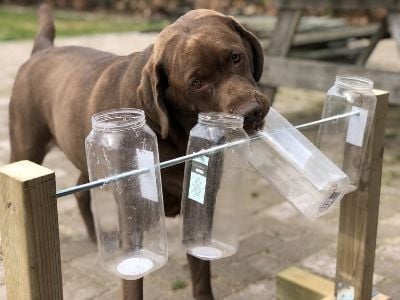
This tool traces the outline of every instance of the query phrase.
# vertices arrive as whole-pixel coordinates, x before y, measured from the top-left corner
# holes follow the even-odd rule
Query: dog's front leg
[[[202,260],[191,255],[187,254],[187,258],[190,270],[193,288],[193,295],[196,300],[214,300],[212,292],[211,283],[211,279],[210,262]]]
[[[143,300],[143,278],[139,278],[141,279],[133,280],[123,280],[122,283],[122,287],[123,291],[122,298],[124,300]]]

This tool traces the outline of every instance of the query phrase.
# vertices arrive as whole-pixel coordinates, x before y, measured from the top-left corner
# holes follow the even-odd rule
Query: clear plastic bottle
[[[347,175],[332,162],[299,131],[272,107],[265,120],[263,130],[256,134],[264,137],[251,139],[249,161],[265,179],[266,179],[289,201],[301,212],[305,215],[311,217],[318,217],[326,214],[330,212],[335,208],[349,188],[349,179]]]
[[[317,145],[322,152],[326,155],[340,168],[349,176],[351,184],[350,190],[355,190],[359,183],[361,168],[364,160],[377,100],[373,92],[373,82],[368,79],[356,76],[344,75],[346,76],[337,76],[334,86],[328,91],[322,115],[322,118],[331,117],[337,115],[355,111],[359,111],[359,115],[352,116],[331,122],[327,122],[320,125],[317,138]]]
[[[156,135],[145,123],[145,116],[143,111],[138,109],[120,109],[101,112],[92,116],[92,130],[86,139],[86,150],[89,175],[91,181],[107,177],[131,170],[149,168],[149,172],[117,181],[92,190],[92,209],[94,214],[98,245],[101,262],[105,269],[124,279],[131,280],[137,279],[159,268],[165,264],[168,256],[164,212],[159,165],[159,159]]]
[[[236,210],[236,203],[244,201],[241,187],[243,183],[242,178],[248,159],[248,137],[243,128],[243,117],[222,113],[200,113],[197,124],[191,131],[187,151],[188,155],[214,146],[221,145],[237,141],[243,141],[221,151],[195,158],[185,163],[185,171],[181,210],[182,218],[183,244],[187,253],[204,260],[212,260],[230,256],[237,252],[238,246],[238,220],[240,212]]]

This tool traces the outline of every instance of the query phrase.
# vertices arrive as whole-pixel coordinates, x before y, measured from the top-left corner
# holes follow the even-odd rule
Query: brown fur
[[[11,161],[27,159],[41,164],[48,150],[48,145],[53,141],[61,148],[68,158],[81,172],[78,183],[88,182],[84,140],[91,128],[91,116],[97,112],[115,108],[133,107],[145,110],[148,125],[158,134],[161,162],[185,154],[189,131],[196,122],[198,113],[202,111],[218,111],[239,114],[245,116],[245,128],[250,131],[260,126],[269,106],[267,98],[257,90],[256,83],[261,77],[263,66],[263,55],[261,47],[257,39],[232,18],[209,10],[193,10],[162,31],[154,43],[143,51],[126,56],[119,56],[85,47],[53,47],[54,27],[50,9],[45,5],[40,8],[40,25],[30,59],[20,68],[14,84],[10,106]],[[180,165],[162,170],[165,210],[167,217],[179,214],[184,166]],[[193,291],[195,299],[212,299],[209,263],[188,256],[193,281]],[[90,208],[90,195],[88,191],[75,194],[89,234],[94,239],[93,217]],[[132,299],[140,299],[142,294],[142,280],[126,284],[125,291],[133,290]],[[201,78],[202,84],[199,89],[190,85],[193,78]],[[233,54],[240,54],[240,63],[235,60]]]

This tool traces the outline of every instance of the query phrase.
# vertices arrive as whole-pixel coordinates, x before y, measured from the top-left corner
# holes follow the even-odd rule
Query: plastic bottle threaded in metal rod
[[[149,167],[144,169],[132,170],[84,184],[75,186],[61,190],[57,191],[56,196],[58,198],[66,196],[74,193],[92,189],[98,187],[109,184],[128,177],[140,175],[150,171]],[[246,141],[239,140],[234,142],[221,145],[187,155],[183,156],[170,160],[162,162],[158,165],[161,169],[176,165],[187,161],[197,157],[217,152],[227,148],[235,146],[240,144]],[[333,121],[347,117],[359,115],[361,113],[358,111],[351,112],[335,116],[319,120],[295,126],[298,129],[302,128],[311,127],[323,123]],[[254,140],[262,138],[266,135],[264,134],[257,134],[249,138],[250,140]],[[270,133],[274,135],[274,132]]]

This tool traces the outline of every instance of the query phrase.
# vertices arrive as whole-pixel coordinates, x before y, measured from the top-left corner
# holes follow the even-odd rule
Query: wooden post
[[[400,52],[400,12],[398,11],[389,11],[388,16],[388,18],[389,26],[392,38],[395,40],[398,49]]]
[[[378,29],[375,33],[370,39],[370,43],[366,49],[364,49],[358,58],[356,62],[356,65],[360,66],[364,66],[375,48],[379,42],[380,41],[386,36],[388,28],[388,26],[386,18],[384,18],[381,22],[381,23]]]
[[[335,290],[337,294],[343,285],[354,288],[355,300],[362,300],[371,299],[376,243],[379,209],[380,192],[382,168],[386,117],[388,102],[388,92],[375,91],[377,98],[377,104],[373,126],[369,140],[366,159],[363,165],[360,182],[358,190],[345,196],[341,204],[340,214],[337,259],[336,282]]]
[[[267,54],[273,56],[286,57],[290,50],[292,42],[302,15],[302,10],[283,9],[279,11],[278,19],[274,30],[267,50]],[[266,85],[260,85],[261,90],[269,99],[272,104],[278,87],[276,86],[268,85],[268,81]],[[268,56],[266,56],[265,63],[266,67],[268,64]]]
[[[28,161],[21,161],[0,167],[0,221],[5,273],[5,279],[8,299],[17,300],[21,299],[54,300],[62,299],[62,284],[60,250],[55,183],[55,176],[53,171]]]

